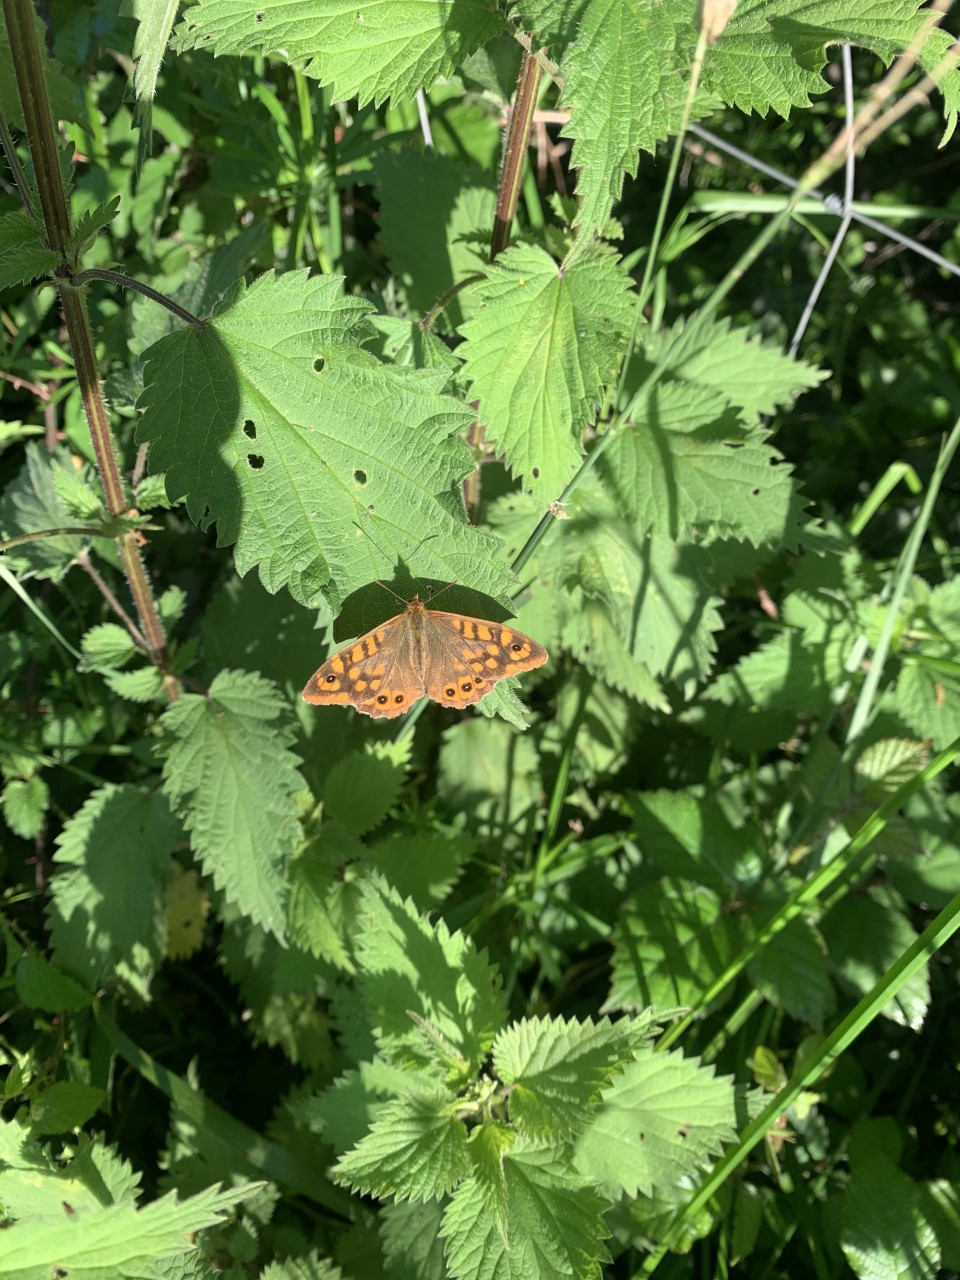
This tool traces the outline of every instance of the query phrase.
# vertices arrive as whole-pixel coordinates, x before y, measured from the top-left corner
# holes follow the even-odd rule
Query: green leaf
[[[557,607],[565,621],[564,640],[574,649],[583,642],[582,624],[578,619],[588,599],[604,609],[620,637],[623,650],[654,676],[663,676],[688,691],[710,668],[715,647],[713,633],[720,629],[719,600],[705,587],[697,570],[698,553],[694,548],[676,546],[670,539],[655,535],[640,537],[614,509],[608,495],[589,479],[579,487],[566,507],[571,519],[561,523],[551,545],[537,561],[542,574],[551,578],[558,591]]]
[[[93,991],[108,977],[114,976],[143,998],[147,996],[153,972],[163,956],[165,936],[165,892],[178,830],[163,796],[140,787],[107,785],[97,790],[65,825],[57,840],[56,871],[50,886],[51,899],[48,915],[56,959],[60,967],[76,976]]]
[[[695,1003],[698,996],[722,971],[736,951],[738,939],[735,922],[724,912],[722,901],[707,889],[679,880],[657,881],[654,892],[642,893],[628,901],[615,928],[611,989],[602,1011],[629,1008],[668,1009]]]
[[[871,1159],[852,1169],[849,1183],[843,1197],[841,1247],[848,1263],[856,1275],[868,1280],[929,1280],[940,1274],[940,1249],[934,1228],[922,1211],[918,1188],[910,1178],[880,1153],[875,1153]]]
[[[916,940],[917,934],[909,920],[897,895],[891,889],[876,887],[864,895],[844,899],[823,919],[822,926],[832,966],[843,984],[859,995],[867,995],[890,968]],[[923,1026],[931,999],[929,974],[925,965],[899,988],[897,994],[882,1010],[883,1015],[898,1024],[919,1032]]]
[[[66,1010],[76,1010],[87,1007],[92,1003],[93,995],[40,955],[26,954],[17,964],[15,978],[17,993],[28,1007],[54,1013]]]
[[[13,482],[7,485],[0,501],[0,540],[28,533],[62,527],[72,523],[56,491],[56,474],[63,472],[74,473],[71,451],[60,445],[51,453],[39,443],[30,442],[25,448],[25,464]],[[4,563],[13,570],[28,570],[39,578],[59,579],[69,568],[74,559],[88,544],[88,539],[72,536],[42,538],[19,546],[4,554]]]
[[[729,318],[703,318],[696,311],[668,328],[650,334],[646,339],[631,376],[638,385],[657,364],[663,363],[672,377],[687,385],[687,393],[694,387],[714,391],[737,408],[744,423],[749,425],[792,404],[799,394],[820,384],[827,376],[826,372],[784,353],[780,348],[747,329],[735,326]],[[667,383],[655,388],[658,394],[671,386]]]
[[[447,1280],[448,1273],[446,1268],[440,1231],[444,1209],[433,1201],[422,1205],[409,1203],[385,1206],[379,1216],[382,1244],[391,1280]]]
[[[505,1017],[500,977],[470,940],[459,932],[451,932],[442,920],[432,925],[392,889],[377,891],[372,882],[360,886],[362,909],[356,933],[356,957],[361,974],[360,995],[382,1051],[395,1060],[408,1060],[426,1067],[439,1063],[453,1084],[475,1075]],[[411,1011],[423,1022],[412,1021]]]
[[[318,1251],[314,1250],[308,1254],[298,1257],[290,1257],[270,1263],[260,1274],[258,1280],[342,1280],[343,1273],[339,1267],[331,1261],[320,1257]]]
[[[58,500],[71,519],[88,520],[103,518],[103,507],[100,497],[88,481],[89,473],[86,468],[81,473],[73,469],[61,468],[53,471],[52,477]]]
[[[91,1273],[136,1276],[146,1273],[154,1261],[196,1249],[193,1233],[222,1221],[231,1207],[249,1197],[255,1188],[252,1184],[244,1183],[225,1192],[213,1187],[179,1202],[172,1193],[139,1209],[134,1204],[108,1205],[89,1215],[62,1216],[60,1222],[18,1223],[5,1234],[4,1252],[0,1260],[0,1275],[21,1280],[45,1280],[58,1268],[67,1270],[72,1278]]]
[[[755,545],[796,546],[800,525],[791,468],[766,442],[769,432],[759,428],[748,430],[742,426],[725,398],[707,388],[669,382],[655,387],[630,424],[621,429],[601,460],[600,471],[619,505],[641,535],[650,531],[675,541],[711,541],[717,538],[744,539]]]
[[[290,866],[288,919],[291,938],[297,945],[341,969],[352,971],[353,965],[349,958],[345,940],[332,914],[331,905],[338,877],[337,865],[332,861],[328,862],[318,855],[320,851],[313,842]]]
[[[404,782],[404,769],[371,750],[364,752],[352,752],[342,757],[331,770],[324,784],[323,795],[325,814],[339,822],[348,833],[355,836],[365,835],[379,825],[393,808]]]
[[[915,660],[906,660],[901,668],[896,685],[896,709],[909,728],[919,736],[928,738],[934,750],[943,749],[960,734],[960,676],[945,671],[941,668],[928,667]]]
[[[548,501],[557,498],[582,458],[582,438],[585,427],[592,422],[605,384],[615,375],[618,357],[634,319],[629,278],[612,252],[596,245],[563,272],[546,252],[534,246],[516,246],[503,253],[477,289],[483,308],[461,331],[467,342],[459,349],[490,440],[505,456],[510,472],[524,481],[524,486]]]
[[[639,1025],[626,1018],[613,1025],[606,1018],[599,1022],[537,1018],[522,1019],[500,1033],[493,1046],[493,1059],[498,1076],[509,1088],[510,1120],[521,1132],[533,1139],[556,1141],[581,1130],[611,1077],[631,1058],[640,1040]]]
[[[15,1122],[0,1122],[0,1200],[3,1204],[7,1221],[44,1221],[58,1224],[63,1220],[65,1200],[80,1216],[88,1218],[97,1214],[106,1202],[133,1202],[138,1192],[139,1179],[112,1149],[91,1141],[82,1134],[73,1145],[73,1151],[56,1160],[47,1144],[40,1145],[26,1128]]]
[[[470,1170],[467,1127],[457,1116],[458,1101],[444,1094],[416,1092],[391,1101],[382,1109],[365,1137],[339,1160],[334,1168],[334,1179],[361,1193],[421,1202],[441,1198],[453,1189]]]
[[[658,143],[677,130],[688,88],[689,70],[696,41],[695,5],[688,2],[670,5],[650,5],[612,0],[591,0],[560,64],[566,82],[562,100],[572,113],[562,135],[573,139],[572,165],[578,170],[576,224],[586,234],[600,231],[608,218],[612,201],[621,194],[624,174],[636,175],[639,149],[652,153]]]
[[[661,791],[631,794],[628,801],[634,817],[634,834],[646,856],[666,875],[696,882],[727,898],[735,897],[757,885],[765,870],[765,837],[752,823],[736,829],[727,818],[718,799],[698,798],[689,792]]]
[[[675,1051],[663,1053],[644,1048],[607,1089],[600,1109],[576,1144],[576,1167],[586,1178],[632,1195],[651,1195],[656,1187],[677,1187],[709,1166],[710,1158],[721,1153],[723,1144],[736,1138],[736,1099],[730,1078],[715,1076],[713,1069]]]
[[[23,284],[50,273],[59,261],[58,254],[45,246],[40,227],[29,216],[19,211],[0,216],[0,288],[7,289],[14,285]]]
[[[7,782],[0,797],[0,809],[9,828],[22,839],[33,840],[43,828],[44,817],[49,806],[49,790],[43,779],[37,775],[27,778],[11,778]]]
[[[442,1230],[449,1274],[457,1280],[529,1280],[533,1277],[571,1277],[575,1280],[599,1280],[601,1263],[610,1259],[602,1240],[609,1234],[602,1215],[604,1204],[596,1192],[568,1168],[556,1152],[519,1142],[505,1153],[494,1151],[456,1191],[444,1215]]]
[[[152,441],[151,466],[166,473],[169,496],[185,497],[190,516],[205,525],[215,519],[221,545],[236,542],[235,559],[241,575],[256,564],[269,592],[285,586],[304,604],[324,595],[336,610],[345,595],[378,578],[391,579],[401,564],[415,569],[421,578],[460,582],[504,599],[513,578],[498,555],[497,539],[466,524],[460,483],[474,464],[459,434],[469,424],[473,411],[440,391],[442,376],[377,364],[359,345],[370,334],[364,302],[344,298],[340,280],[294,272],[263,276],[201,331],[193,328],[164,337],[146,355],[144,405],[138,438]]]
[[[822,1029],[827,1016],[834,1011],[835,1004],[824,942],[817,930],[805,920],[799,918],[791,921],[766,943],[759,955],[748,966],[748,975],[758,991],[775,1005],[818,1030]]]
[[[295,0],[268,0],[255,8],[237,7],[235,0],[199,0],[177,30],[178,48],[206,48],[217,54],[263,52],[303,66],[307,74],[332,87],[336,102],[358,97],[361,105],[372,100],[377,106],[387,98],[408,98],[440,76],[453,74],[463,59],[502,31],[503,19],[483,0],[432,0],[426,7],[417,0],[377,0],[361,8],[345,7],[340,0],[313,0],[307,8]]]
[[[78,218],[74,227],[72,241],[79,256],[86,253],[92,246],[94,240],[100,231],[111,223],[117,216],[121,201],[121,196],[115,196],[96,205]]]
[[[168,738],[165,745],[164,788],[176,812],[183,818],[205,871],[230,900],[249,918],[282,939],[285,933],[286,863],[301,834],[293,794],[306,786],[297,769],[298,759],[287,749],[293,738],[293,728],[288,722],[273,723],[286,714],[286,706],[271,683],[249,673],[221,671],[210,686],[209,698],[186,694],[165,710],[161,724]]]
[[[468,837],[451,833],[424,832],[410,835],[396,834],[367,847],[364,854],[366,862],[382,874],[404,899],[410,898],[420,910],[426,910],[446,898],[460,876],[463,865],[474,850],[475,842]]]
[[[159,669],[153,666],[145,666],[134,670],[121,672],[113,671],[106,673],[106,683],[112,691],[122,698],[138,703],[144,703],[160,699],[164,694],[163,676]]]
[[[106,1099],[105,1090],[78,1082],[60,1081],[37,1094],[30,1106],[30,1123],[33,1130],[40,1134],[53,1134],[64,1133],[79,1127],[89,1121]],[[0,1262],[0,1274],[2,1274],[2,1262]]]
[[[84,635],[81,642],[83,657],[82,669],[99,670],[120,668],[138,653],[137,647],[130,634],[125,628],[113,623],[102,623],[91,628]]]
[[[828,87],[820,72],[826,62],[825,46],[845,43],[871,49],[886,63],[913,44],[923,22],[923,9],[913,0],[873,0],[852,10],[836,0],[777,0],[772,5],[764,0],[747,0],[739,5],[722,37],[711,50],[705,69],[705,83],[728,103],[746,112],[755,110],[764,115],[771,107],[785,118],[793,107],[809,105],[811,94],[822,94]],[[921,44],[919,62],[929,71],[939,62],[951,42],[946,32],[934,31]],[[956,70],[949,71],[941,88],[947,102],[948,138],[955,122],[957,105]]]
[[[470,831],[487,831],[500,839],[508,839],[510,833],[520,830],[539,806],[542,787],[537,749],[529,738],[519,737],[506,725],[471,719],[452,726],[445,732],[441,746],[438,787],[441,796],[452,812],[470,814]]]

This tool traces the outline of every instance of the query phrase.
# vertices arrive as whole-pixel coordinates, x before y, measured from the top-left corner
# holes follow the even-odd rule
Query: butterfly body
[[[416,594],[406,605],[404,612],[366,633],[331,656],[313,675],[302,693],[305,701],[319,705],[348,705],[375,718],[394,718],[406,712],[423,695],[445,706],[462,708],[480,701],[500,679],[534,669],[547,661],[547,652],[533,640],[505,624],[429,609]]]

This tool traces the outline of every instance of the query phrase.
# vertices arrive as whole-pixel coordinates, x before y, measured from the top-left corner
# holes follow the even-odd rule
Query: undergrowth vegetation
[[[692,0],[198,0],[193,4],[5,0],[0,62],[0,312],[4,333],[0,459],[0,1277],[159,1280],[535,1280],[709,1276],[926,1277],[960,1271],[957,953],[946,945],[960,918],[960,581],[956,575],[958,387],[956,129],[960,87],[949,35],[913,0],[693,4]],[[328,681],[360,702],[380,654],[405,689],[414,619],[381,629],[416,594],[432,608],[489,622],[464,668],[497,681],[482,702],[456,692],[389,720],[301,700],[302,687],[340,643],[374,630]],[[431,672],[460,676],[458,640],[430,649]]]

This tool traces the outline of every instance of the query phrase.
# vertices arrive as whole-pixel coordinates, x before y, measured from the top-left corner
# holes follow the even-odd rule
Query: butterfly
[[[479,702],[499,680],[542,666],[549,654],[536,641],[507,625],[452,613],[428,609],[417,594],[406,603],[404,611],[363,635],[332,655],[311,677],[301,695],[306,702],[319,705],[348,705],[373,718],[396,718],[425,696],[447,707],[462,708]]]

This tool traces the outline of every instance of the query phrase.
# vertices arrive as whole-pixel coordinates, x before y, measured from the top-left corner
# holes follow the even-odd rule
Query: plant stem
[[[60,289],[63,311],[108,512],[115,517],[125,513],[127,505],[112,434],[99,380],[93,340],[82,292],[69,281],[74,272],[72,232],[39,44],[36,37],[34,8],[29,0],[1,0],[35,173],[47,243],[62,259],[55,275]],[[117,536],[118,548],[150,657],[162,673],[165,690],[171,701],[179,696],[180,685],[167,666],[166,639],[133,531]]]

